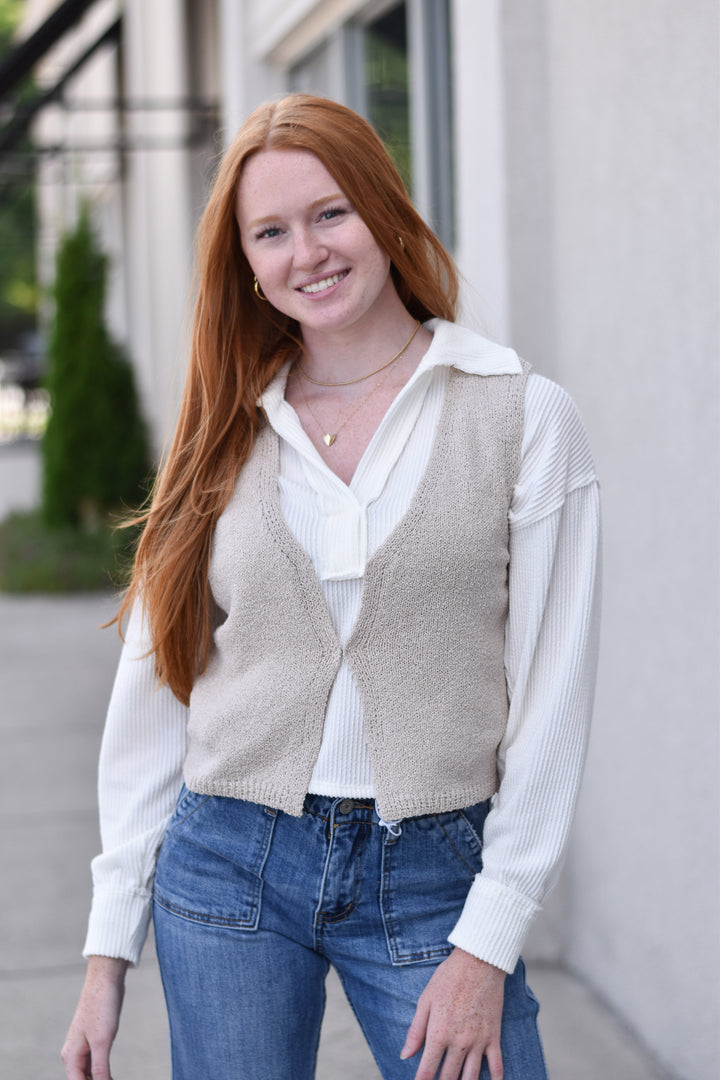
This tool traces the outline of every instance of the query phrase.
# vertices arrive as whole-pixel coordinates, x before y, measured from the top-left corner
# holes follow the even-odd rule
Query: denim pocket
[[[489,805],[488,801],[464,810],[403,820],[401,834],[396,840],[389,837],[384,845],[380,900],[381,910],[390,958],[394,965],[434,962],[448,955],[453,949],[447,939],[459,917],[474,877],[482,868],[482,832]]]
[[[166,830],[166,835],[176,827],[190,814],[210,798],[210,796],[200,794],[190,790],[183,784],[174,809]]]
[[[264,867],[269,851],[277,814],[273,809],[236,799],[202,795],[183,789],[161,845],[154,882],[154,900],[160,907],[180,917],[194,922],[245,930],[256,930],[260,919]]]

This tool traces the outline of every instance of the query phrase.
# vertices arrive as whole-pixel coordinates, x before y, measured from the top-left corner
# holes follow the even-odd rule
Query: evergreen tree
[[[108,260],[97,246],[87,211],[83,211],[76,228],[63,238],[58,252],[54,290],[55,316],[49,342],[47,384],[51,400],[51,412],[43,442],[43,480],[42,503],[43,518],[48,526],[94,524],[112,508],[137,503],[142,497],[142,485],[149,472],[147,436],[139,410],[132,369],[118,345],[110,338],[103,319]]]

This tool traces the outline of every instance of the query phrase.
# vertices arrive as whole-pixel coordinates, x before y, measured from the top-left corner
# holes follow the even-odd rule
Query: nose
[[[311,228],[304,228],[297,231],[294,237],[293,259],[297,268],[304,270],[311,270],[315,268],[327,259],[329,253],[328,248],[322,237],[318,236]]]

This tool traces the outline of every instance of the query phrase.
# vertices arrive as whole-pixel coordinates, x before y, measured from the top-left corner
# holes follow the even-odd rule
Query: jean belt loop
[[[402,834],[402,828],[399,820],[397,821],[386,821],[381,814],[378,807],[377,801],[375,801],[375,808],[378,818],[378,822],[381,827],[387,830],[388,835],[394,839],[396,839]]]

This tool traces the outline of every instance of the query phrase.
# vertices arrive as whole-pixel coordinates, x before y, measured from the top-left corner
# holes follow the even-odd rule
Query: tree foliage
[[[0,49],[4,50],[10,47],[13,35],[21,19],[24,5],[23,0],[0,0]]]
[[[51,401],[51,412],[43,442],[43,479],[42,502],[43,517],[48,527],[98,523],[106,513],[122,504],[136,505],[142,497],[142,486],[149,472],[146,430],[139,409],[132,368],[106,329],[104,317],[107,259],[97,245],[86,210],[73,231],[64,236],[58,252],[54,290],[55,316],[49,341],[47,384]]]

